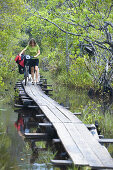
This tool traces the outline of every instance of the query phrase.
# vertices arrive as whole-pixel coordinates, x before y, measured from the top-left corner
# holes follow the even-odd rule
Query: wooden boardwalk
[[[56,130],[57,133],[64,147],[72,161],[75,165],[88,166],[98,169],[99,168],[103,169],[105,168],[109,169],[113,169],[113,160],[110,155],[106,148],[99,143],[97,138],[96,140],[94,137],[84,124],[71,112],[60,105],[52,99],[45,94],[41,89],[39,85],[31,85],[31,83],[30,83],[26,86],[25,87],[23,82],[23,84],[26,94],[35,101],[42,111],[52,124]]]

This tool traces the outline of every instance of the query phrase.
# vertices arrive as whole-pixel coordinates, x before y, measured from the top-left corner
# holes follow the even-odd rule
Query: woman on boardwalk
[[[31,40],[29,41],[27,46],[25,47],[27,48],[25,48],[21,51],[19,55],[21,56],[21,54],[23,54],[26,50],[26,54],[27,54],[33,57],[34,58],[30,59],[31,73],[32,79],[32,83],[34,86],[34,68],[36,72],[36,84],[38,84],[38,67],[39,61],[38,56],[40,55],[40,51],[39,47],[36,42],[35,39],[31,38],[33,39],[29,39]]]

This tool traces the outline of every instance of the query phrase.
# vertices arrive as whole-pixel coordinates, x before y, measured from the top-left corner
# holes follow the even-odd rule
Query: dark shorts
[[[37,66],[38,66],[39,62],[39,59],[30,59],[29,65],[32,67]]]

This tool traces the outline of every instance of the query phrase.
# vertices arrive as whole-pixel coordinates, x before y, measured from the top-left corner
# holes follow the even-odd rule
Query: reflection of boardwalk
[[[96,140],[93,136],[82,122],[74,115],[70,111],[66,109],[61,106],[56,102],[43,93],[40,87],[35,85],[34,86],[29,83],[26,87],[25,85],[24,88],[26,92],[37,104],[49,120],[53,125],[65,149],[70,157],[72,161],[75,165],[79,165],[88,166],[96,168],[113,168],[113,160],[105,147],[100,144],[97,139]]]

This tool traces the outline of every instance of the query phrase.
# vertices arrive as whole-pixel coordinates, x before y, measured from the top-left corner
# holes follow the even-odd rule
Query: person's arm
[[[38,50],[38,52],[36,56],[33,57],[38,57],[40,54],[40,50]]]
[[[23,49],[19,54],[20,57],[25,51],[26,51],[27,47]]]

